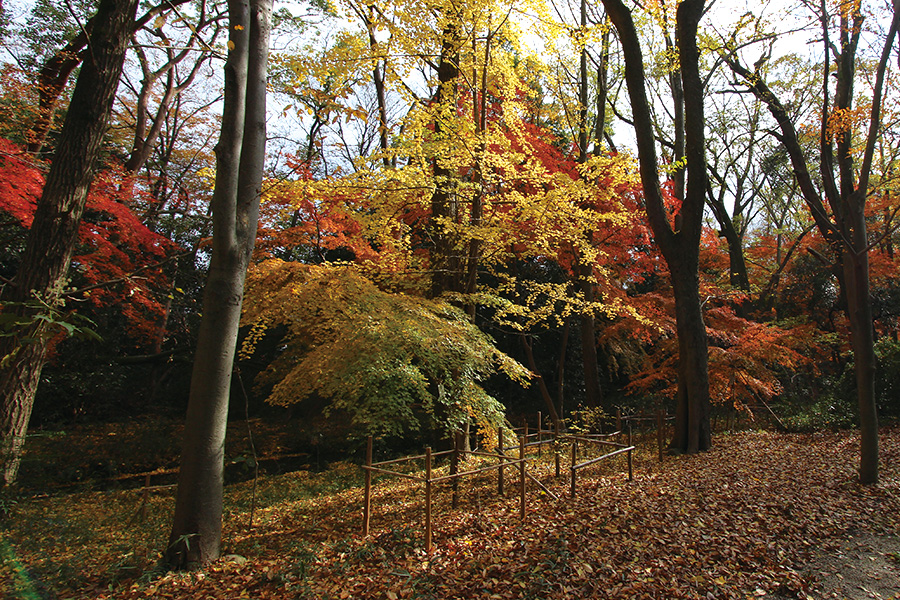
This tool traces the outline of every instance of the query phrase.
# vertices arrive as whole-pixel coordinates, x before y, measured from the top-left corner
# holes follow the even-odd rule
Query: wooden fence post
[[[425,483],[425,549],[428,554],[432,551],[432,463],[431,448],[426,446],[425,453],[426,480]]]
[[[555,477],[559,479],[561,472],[561,458],[559,445],[560,435],[560,426],[558,421],[554,426],[555,430],[554,442],[555,452]]]
[[[572,443],[571,452],[571,464],[570,468],[571,474],[571,497],[574,499],[576,496],[576,472],[577,450],[577,440],[573,439]]]
[[[452,494],[452,509],[458,509],[458,498],[459,478],[457,477],[459,470],[461,432],[457,431],[454,434],[454,445],[451,457],[450,469]]]
[[[664,437],[664,433],[663,429],[665,424],[664,414],[661,408],[660,410],[657,411],[657,433],[658,455],[659,460],[661,463],[663,459]]]
[[[632,455],[632,451],[630,448],[627,452],[628,470],[628,480],[629,482],[633,481],[633,468]]]
[[[145,479],[144,488],[142,492],[142,501],[140,509],[140,522],[143,523],[146,521],[148,514],[149,492],[150,492],[151,474],[147,472]]]
[[[505,495],[504,487],[504,467],[505,457],[503,441],[503,428],[498,426],[498,453],[500,456],[500,465],[498,468],[498,493],[501,497]]]
[[[526,514],[526,485],[525,478],[526,474],[525,457],[525,442],[526,438],[524,436],[520,438],[519,459],[520,497],[520,516],[524,521]]]
[[[537,428],[538,454],[538,458],[540,458],[542,454],[542,415],[541,411],[538,411],[537,416]]]
[[[369,535],[370,514],[371,506],[371,492],[372,472],[368,467],[365,471],[365,484],[364,505],[363,528],[363,536]],[[366,460],[366,466],[371,468],[373,456],[373,438],[370,434],[367,439]]]

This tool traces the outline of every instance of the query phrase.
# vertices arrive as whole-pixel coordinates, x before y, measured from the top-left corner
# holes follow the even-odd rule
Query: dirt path
[[[808,564],[804,574],[814,581],[808,593],[809,598],[857,600],[879,600],[900,598],[900,538],[891,535],[861,531],[852,531],[833,548],[824,548],[817,551],[812,561]]]

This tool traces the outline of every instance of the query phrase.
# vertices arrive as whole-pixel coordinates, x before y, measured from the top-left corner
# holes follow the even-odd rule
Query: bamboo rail
[[[366,473],[362,533],[368,535],[371,521],[372,473],[381,473],[425,483],[424,527],[425,531],[425,551],[431,553],[433,546],[433,485],[448,480],[454,483],[452,504],[455,508],[458,503],[456,484],[460,478],[495,469],[499,470],[498,487],[502,492],[503,486],[503,470],[505,466],[518,466],[520,483],[519,487],[520,505],[520,515],[523,520],[526,515],[525,478],[527,477],[524,437],[520,437],[519,458],[509,456],[502,451],[502,444],[497,453],[475,452],[463,452],[459,450],[460,438],[455,435],[453,451],[432,452],[430,447],[426,447],[425,454],[386,461],[372,462],[372,452],[373,438],[368,436],[366,452],[366,463],[363,467]],[[459,472],[458,467],[458,459],[461,454],[480,456],[499,460],[498,464]],[[383,468],[384,465],[394,465],[421,459],[425,459],[425,476],[423,477]],[[433,458],[451,454],[451,473],[447,475],[433,476]],[[503,440],[502,429],[498,439]]]

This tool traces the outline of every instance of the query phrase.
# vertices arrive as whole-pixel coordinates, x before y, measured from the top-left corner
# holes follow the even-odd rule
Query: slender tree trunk
[[[750,288],[749,278],[743,248],[743,239],[735,228],[731,218],[727,218],[724,221],[720,220],[721,232],[727,243],[729,256],[729,282],[733,290],[741,290],[746,293],[744,300],[735,303],[736,314],[745,319],[752,305],[749,298]]]
[[[863,202],[850,201],[845,218],[853,222],[852,248],[845,248],[842,259],[848,316],[857,388],[861,443],[859,476],[861,484],[877,483],[879,475],[879,448],[877,407],[874,387],[876,363],[874,348],[874,330],[870,290],[866,227]],[[852,193],[851,199],[861,194],[862,190]]]
[[[582,46],[580,51],[579,96],[578,139],[579,156],[578,161],[583,164],[587,158],[587,150],[589,133],[588,128],[588,80],[587,63],[588,59],[586,46],[587,24],[587,0],[580,0],[580,42]]]
[[[216,148],[217,172],[213,203],[213,246],[209,274],[204,292],[203,315],[193,369],[175,511],[166,559],[172,568],[192,568],[219,558],[221,543],[224,444],[232,372],[243,294],[244,281],[255,240],[265,152],[265,85],[272,0],[229,0],[230,49],[225,68],[225,101],[220,139]]]
[[[597,72],[597,78],[596,119],[594,139],[594,154],[599,155],[602,147],[606,127],[607,105],[609,91],[608,86],[608,74],[611,46],[611,29],[608,17],[605,17],[601,45],[601,52]]]
[[[570,319],[567,318],[564,325],[557,365],[557,401],[560,418],[564,417],[565,367],[570,327]]]
[[[536,376],[542,398],[548,411],[554,426],[558,428],[560,418],[548,389],[544,380],[538,369],[533,352],[532,343],[527,338],[526,334],[520,332],[520,342],[525,354],[527,363],[529,368]]]
[[[120,79],[129,36],[134,24],[138,0],[103,0],[99,5],[89,33],[91,46],[78,78],[56,152],[54,156],[14,282],[4,289],[3,303],[14,303],[12,310],[25,317],[33,317],[40,309],[35,303],[58,308],[78,234],[78,229]],[[37,321],[16,336],[0,338],[0,356],[3,366],[0,370],[0,457],[2,461],[2,486],[11,485],[17,477],[25,435],[33,404],[34,396],[45,360],[48,337],[46,326]]]
[[[373,83],[375,88],[379,121],[379,147],[382,153],[382,165],[387,169],[393,168],[394,162],[387,152],[389,146],[388,129],[388,119],[386,93],[384,78],[387,71],[387,59],[378,58],[379,50],[375,27],[376,10],[374,4],[370,4],[366,7],[367,13],[362,7],[350,6],[362,20],[366,26],[370,50],[372,54],[373,65],[372,70]]]
[[[585,389],[585,405],[589,407],[600,407],[603,403],[603,397],[600,385],[595,320],[593,313],[585,313],[580,316],[580,334],[582,353],[582,361]],[[582,291],[586,303],[592,304],[595,298],[592,268],[588,266],[579,265],[575,268],[579,278],[579,285]]]
[[[481,226],[484,214],[484,161],[487,148],[485,136],[487,120],[486,113],[488,89],[488,65],[490,64],[492,39],[493,33],[488,33],[484,45],[484,65],[481,73],[479,93],[473,93],[473,119],[476,124],[478,134],[480,139],[473,169],[472,182],[474,190],[472,201],[470,224],[476,230]],[[464,290],[466,294],[473,294],[477,291],[478,275],[478,267],[481,256],[481,241],[479,237],[473,235],[469,242]],[[478,81],[477,66],[477,42],[473,39],[473,65],[472,82]],[[474,323],[476,307],[472,302],[465,309]],[[487,26],[490,31],[490,18]]]
[[[207,59],[205,53],[199,57],[191,67],[188,76],[178,83],[175,79],[176,65],[181,62],[193,47],[193,37],[189,46],[175,56],[170,55],[170,60],[167,66],[152,74],[145,68],[144,78],[137,102],[135,133],[132,144],[132,149],[124,169],[134,175],[146,164],[156,147],[173,99],[192,83]],[[150,118],[148,105],[154,84],[162,75],[165,70],[166,79],[165,90],[154,115]],[[200,22],[199,27],[205,25]],[[148,129],[147,123],[150,120]]]
[[[743,249],[743,239],[725,205],[724,197],[725,193],[725,186],[722,178],[718,177],[721,188],[718,197],[714,194],[710,185],[707,190],[707,203],[712,211],[720,229],[719,236],[725,238],[728,246],[729,256],[729,281],[732,288],[750,292],[749,279]],[[739,203],[741,198],[735,198],[735,204]]]
[[[457,194],[458,174],[454,166],[446,165],[441,156],[435,156],[433,169],[435,186],[431,201],[431,219],[430,232],[433,244],[431,255],[433,273],[431,295],[435,297],[446,291],[462,291],[463,263],[452,226],[459,218],[459,211]],[[439,140],[449,134],[443,124],[442,113],[447,110],[455,111],[459,70],[458,57],[460,45],[459,34],[455,21],[457,15],[448,15],[450,22],[444,27],[442,46],[438,69],[438,88],[433,104],[439,113],[434,123],[435,135]]]
[[[585,391],[585,405],[589,407],[600,407],[602,403],[602,394],[600,383],[595,331],[595,319],[592,312],[585,312],[580,317],[580,335],[582,350],[582,361]],[[588,122],[588,73],[587,66],[588,58],[586,46],[582,46],[580,53],[578,138],[578,162],[584,164],[588,158],[589,131]],[[575,274],[579,288],[583,295],[585,303],[589,306],[593,303],[595,296],[593,272],[593,265],[582,263],[580,258],[575,267]],[[581,35],[587,35],[587,0],[580,0],[580,15]],[[587,232],[588,239],[592,238],[593,232]]]

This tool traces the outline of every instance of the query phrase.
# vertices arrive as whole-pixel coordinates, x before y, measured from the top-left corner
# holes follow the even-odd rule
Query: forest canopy
[[[220,551],[224,445],[234,382],[248,374],[243,416],[285,417],[290,404],[319,405],[359,430],[420,441],[434,428],[446,435],[542,411],[560,428],[577,412],[661,412],[672,416],[671,453],[697,454],[713,448],[716,418],[770,421],[780,429],[859,428],[859,482],[879,482],[879,418],[899,416],[900,292],[898,152],[900,3],[896,0],[737,3],[696,0],[571,0],[565,4],[512,0],[276,2],[272,0],[36,1],[0,3],[0,307],[0,487],[14,486],[31,425],[126,420],[137,414],[187,414],[177,507],[166,561],[179,568],[209,561]],[[88,322],[101,341],[66,336]]]

